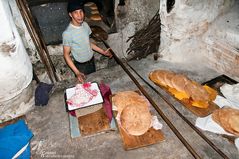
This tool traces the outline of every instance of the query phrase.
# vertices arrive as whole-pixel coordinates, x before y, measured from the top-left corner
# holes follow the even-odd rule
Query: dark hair
[[[67,9],[68,13],[72,12],[76,10],[80,9],[84,11],[84,2],[82,1],[76,0],[74,1],[69,1],[67,7]]]

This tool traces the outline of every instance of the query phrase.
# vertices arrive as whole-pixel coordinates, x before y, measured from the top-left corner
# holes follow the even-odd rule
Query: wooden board
[[[135,136],[127,134],[124,129],[120,128],[122,127],[118,125],[119,130],[121,138],[122,138],[123,146],[125,150],[129,150],[138,148],[143,147],[150,145],[155,144],[164,140],[165,139],[163,134],[161,130],[155,130],[154,128],[150,128],[145,134],[139,136]]]
[[[176,98],[174,99],[176,99],[184,106],[194,114],[199,117],[205,117],[209,115],[215,110],[219,108],[219,106],[218,106],[214,103],[213,102],[209,102],[209,104],[208,108],[200,108],[193,106],[192,107],[191,101],[187,99],[179,100]]]
[[[164,90],[169,94],[171,95],[185,107],[194,114],[199,117],[205,117],[209,115],[215,110],[219,108],[219,106],[218,106],[214,103],[213,102],[209,102],[209,104],[208,108],[200,108],[193,106],[192,105],[191,100],[189,99],[184,99],[180,100],[175,97],[172,93],[168,91],[168,88],[160,85],[156,83],[155,84]]]
[[[102,107],[101,109],[93,113],[78,117],[78,120],[80,132],[82,136],[86,136],[94,134],[107,130],[109,130],[110,126],[109,120]]]
[[[125,131],[118,123],[117,118],[116,120],[117,112],[118,111],[113,111],[113,115],[117,124],[119,131],[123,144],[123,146],[125,150],[129,150],[138,148],[143,147],[150,145],[155,144],[159,142],[164,141],[165,139],[163,132],[160,130],[155,130],[155,129],[151,127],[145,134],[138,136],[131,135],[126,132]],[[114,94],[110,96],[111,103],[112,102],[112,98],[116,95]],[[141,92],[137,90],[135,92],[141,95]]]

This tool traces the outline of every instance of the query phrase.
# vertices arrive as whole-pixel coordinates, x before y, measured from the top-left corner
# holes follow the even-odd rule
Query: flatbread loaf
[[[92,9],[91,14],[99,14],[99,11],[97,10],[93,10]]]
[[[121,125],[127,133],[131,135],[138,136],[143,134],[146,133],[151,126],[152,117],[151,116],[148,106],[142,103],[133,104],[135,103],[133,103],[126,106],[121,113],[120,119],[121,123]]]
[[[232,110],[228,108],[229,109],[222,109],[220,110],[218,116],[219,114],[220,124],[224,129],[225,130],[228,132],[233,134],[233,130],[229,124],[228,123],[230,116],[232,112]]]
[[[93,10],[98,10],[98,7],[94,4],[90,6],[90,9]]]
[[[154,72],[150,72],[149,75],[149,79],[155,83],[160,84],[160,78],[159,80],[156,72],[157,71],[152,71]]]
[[[219,109],[215,110],[212,114],[212,117],[213,121],[214,121],[218,124],[220,125],[219,110],[221,109]]]
[[[117,107],[117,110],[119,114],[121,113],[125,106],[130,104],[137,103],[142,103],[148,106],[149,104],[145,97],[141,96],[137,93],[133,91],[126,91],[122,92],[119,92],[117,93],[113,96],[112,101],[113,105]]]
[[[98,14],[94,14],[90,16],[90,19],[94,21],[100,21],[101,20],[101,16]]]
[[[212,119],[218,124],[227,132],[228,132],[237,136],[239,136],[239,110],[231,108],[222,108],[217,110],[212,113]]]
[[[228,122],[231,128],[238,133],[239,133],[239,115],[237,114],[232,115],[229,119]]]
[[[164,76],[164,81],[166,85],[172,88],[173,88],[172,79],[176,74],[170,71],[169,71],[165,73]]]
[[[164,86],[167,86],[167,83],[165,81],[165,75],[172,72],[165,70],[156,70],[152,72],[149,74],[150,81],[151,80],[157,84]]]
[[[92,2],[88,2],[83,5],[89,7],[91,6],[94,6],[96,4]]]
[[[187,77],[181,74],[178,74],[173,77],[172,78],[172,86],[177,90],[181,92],[185,92],[185,87],[187,84],[187,83],[191,82]]]
[[[209,101],[210,97],[209,94],[204,87],[203,87],[199,84],[195,82],[188,82],[185,87],[185,92],[190,96],[191,96],[194,101]]]

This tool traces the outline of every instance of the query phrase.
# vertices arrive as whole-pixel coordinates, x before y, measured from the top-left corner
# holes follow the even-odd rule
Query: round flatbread
[[[91,6],[94,6],[96,4],[92,2],[88,2],[83,5],[89,7]]]
[[[138,136],[142,135],[148,131],[148,130],[151,126],[152,118],[147,105],[140,103],[136,104],[130,104],[125,107],[121,113],[120,119],[121,125],[127,133],[131,135]]]
[[[97,6],[94,4],[91,6],[90,5],[90,9],[93,10],[98,10]]]
[[[94,14],[90,16],[90,19],[94,21],[100,21],[101,20],[101,16],[98,14]]]
[[[230,124],[229,126],[228,121],[230,117],[231,113],[232,113],[230,108],[223,108],[225,109],[221,109],[219,112],[220,124],[223,128],[224,130],[228,132],[233,134],[233,129],[231,129]]]
[[[239,114],[235,114],[233,115],[229,118],[228,122],[231,128],[238,133],[239,133]]]
[[[125,91],[123,92],[119,92],[114,95],[112,99],[112,103],[117,107],[117,110],[119,114],[121,113],[125,106],[133,103],[142,103],[148,106],[149,104],[149,103],[145,97],[141,96],[137,93],[133,91]]]
[[[204,87],[199,84],[195,82],[188,82],[184,88],[185,88],[185,92],[195,101],[202,101],[206,102],[210,100],[210,98],[209,94]]]
[[[163,86],[167,86],[167,85],[164,79],[165,75],[166,74],[170,72],[171,71],[163,70],[156,70],[152,72],[152,74],[151,72],[149,76],[150,80],[151,80],[156,83]]]
[[[212,117],[213,121],[214,121],[218,124],[220,125],[220,121],[219,114],[220,109],[215,110],[212,114]]]
[[[179,91],[181,92],[185,92],[185,87],[187,84],[188,83],[192,82],[185,76],[181,74],[178,74],[174,76],[171,80],[171,81],[173,88],[174,88]]]
[[[159,84],[160,82],[157,76],[156,71],[152,71],[154,72],[150,72],[149,75],[149,79],[155,83]]]
[[[172,84],[172,79],[176,74],[172,72],[168,71],[168,72],[164,74],[164,80],[166,85],[172,88],[174,88]]]
[[[239,136],[239,110],[238,110],[231,108],[226,108],[219,109],[213,112],[212,115],[212,119],[218,124],[227,132],[233,134],[237,136]]]
[[[99,14],[99,11],[97,10],[93,10],[92,9],[91,14]]]

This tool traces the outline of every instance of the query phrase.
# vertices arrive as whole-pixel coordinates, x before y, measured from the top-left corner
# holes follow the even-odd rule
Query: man
[[[91,30],[87,23],[85,22],[84,21],[84,3],[83,3],[79,1],[72,1],[68,3],[67,10],[69,15],[71,19],[71,22],[63,33],[62,38],[63,36],[63,50],[65,61],[75,74],[79,82],[83,83],[85,78],[85,74],[89,74],[93,72],[95,72],[95,68],[93,52],[92,49],[95,51],[111,58],[112,54],[110,53],[109,49],[105,50],[105,51],[94,44],[90,42],[90,38]],[[73,57],[73,61],[70,55],[71,53]]]

